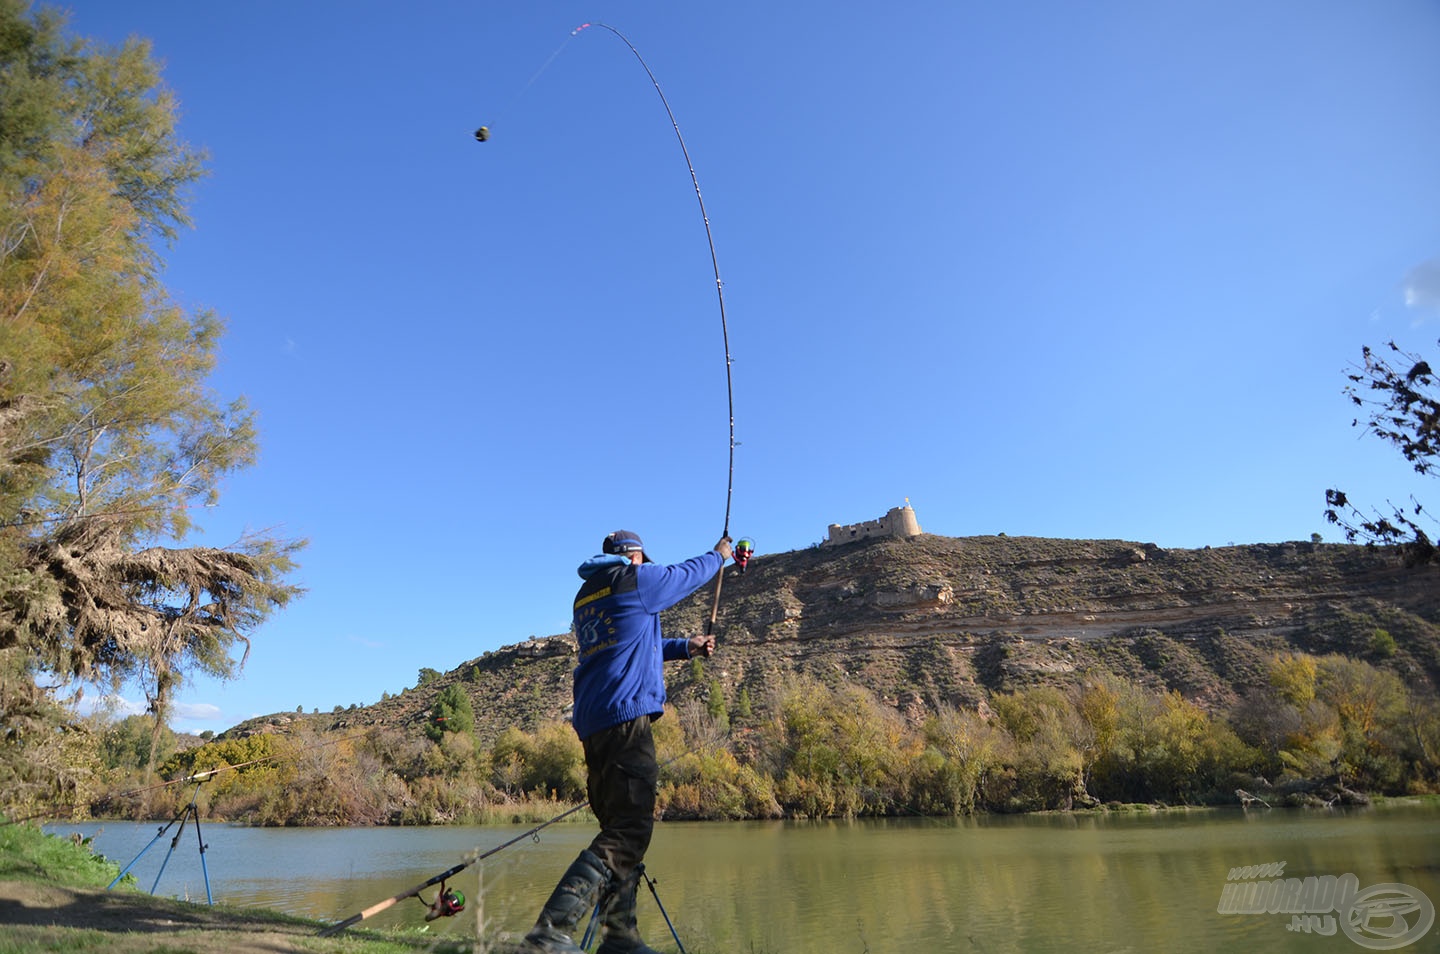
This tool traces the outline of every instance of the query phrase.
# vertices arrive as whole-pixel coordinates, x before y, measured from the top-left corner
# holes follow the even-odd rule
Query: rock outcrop
[[[704,685],[696,683],[690,666],[670,666],[671,699],[682,705],[702,702],[710,680],[718,678],[731,700],[743,689],[761,706],[772,686],[797,673],[834,683],[858,682],[915,720],[940,707],[985,707],[990,695],[1036,684],[1070,685],[1106,672],[1176,691],[1206,707],[1225,707],[1247,690],[1265,686],[1267,661],[1277,652],[1342,653],[1392,668],[1408,682],[1440,686],[1440,565],[1409,567],[1394,550],[1291,542],[1183,551],[1127,541],[994,537],[951,538],[925,534],[905,539],[884,539],[756,557],[744,575],[728,566],[718,624],[719,652],[703,664]],[[527,729],[568,713],[574,641],[568,634],[524,641],[464,662],[441,678],[344,715],[348,724],[422,724],[439,689],[458,681],[471,695],[482,743],[512,724]],[[684,636],[705,630],[714,590],[706,587],[664,615],[667,633]]]

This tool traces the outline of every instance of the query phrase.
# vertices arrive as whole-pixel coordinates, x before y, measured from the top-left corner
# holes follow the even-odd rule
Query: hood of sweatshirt
[[[583,562],[577,569],[578,575],[583,579],[587,580],[596,574],[630,562],[629,557],[619,554],[600,554],[592,557]]]

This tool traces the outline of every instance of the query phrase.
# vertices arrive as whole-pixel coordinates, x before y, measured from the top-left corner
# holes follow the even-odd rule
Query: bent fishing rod
[[[625,35],[609,24],[596,22],[583,24],[570,33],[572,37],[592,26],[603,28],[618,37],[628,47],[647,74],[662,103],[674,131],[688,169],[699,207],[709,248],[715,282],[724,349],[729,429],[727,492],[722,537],[728,539],[733,493],[734,461],[736,443],[735,435],[733,379],[723,287],[713,235],[698,178],[686,144],[675,116],[655,75],[637,49]],[[724,573],[723,568],[716,578],[712,609],[704,631],[707,637],[712,635],[718,612]]]

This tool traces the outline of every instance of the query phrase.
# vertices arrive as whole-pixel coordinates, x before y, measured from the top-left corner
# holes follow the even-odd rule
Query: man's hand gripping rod
[[[716,584],[711,613],[706,625],[703,649],[703,655],[708,656],[713,652],[714,644],[713,630],[717,618],[726,561],[733,558],[733,553],[727,527],[726,531],[714,549],[722,555],[722,566],[716,576]]]

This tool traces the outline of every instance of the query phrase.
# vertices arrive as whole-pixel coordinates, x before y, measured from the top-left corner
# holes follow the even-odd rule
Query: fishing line
[[[692,159],[675,115],[653,71],[633,43],[621,32],[609,24],[598,22],[586,22],[572,30],[569,36],[550,56],[516,97],[529,89],[564,50],[569,41],[591,27],[599,27],[618,37],[633,54],[649,78],[660,100],[674,131],[690,176],[704,227],[714,276],[724,352],[727,393],[728,443],[727,487],[722,536],[728,537],[733,498],[735,446],[734,393],[731,355],[729,345],[727,316],[717,252],[709,217]],[[490,138],[491,126],[480,126],[475,137],[482,142]],[[707,636],[713,627],[714,611],[707,629]],[[718,609],[719,586],[717,578],[716,605]]]
[[[708,244],[716,288],[724,350],[729,430],[727,488],[722,537],[728,537],[733,495],[735,446],[734,395],[731,357],[728,338],[728,325],[717,253],[709,219],[693,162],[673,111],[655,75],[637,49],[625,35],[607,23],[584,23],[571,32],[572,37],[593,26],[605,29],[625,43],[645,71],[658,95],[673,128],[687,166],[697,200]],[[717,616],[724,568],[717,576],[712,611],[706,627],[706,636],[711,635]]]
[[[573,31],[551,54],[529,80],[515,95],[502,112],[507,114],[525,94],[548,69],[563,51],[575,34]],[[484,142],[490,138],[493,129],[497,124],[493,121],[477,128],[474,134],[477,141]]]
[[[565,48],[569,41],[591,27],[598,27],[608,31],[621,40],[635,57],[649,78],[665,110],[674,131],[689,173],[704,227],[715,282],[724,353],[727,394],[728,446],[727,487],[722,536],[729,537],[729,527],[732,510],[734,477],[735,437],[734,394],[731,353],[729,346],[727,317],[717,253],[709,217],[692,159],[675,115],[653,71],[633,43],[620,31],[609,24],[598,22],[586,22],[572,30],[569,36],[550,56],[517,96],[523,94],[549,67]],[[712,631],[718,611],[722,573],[718,575],[714,603],[706,631],[707,637]],[[491,126],[481,126],[475,132],[477,140],[484,142],[490,138]]]

